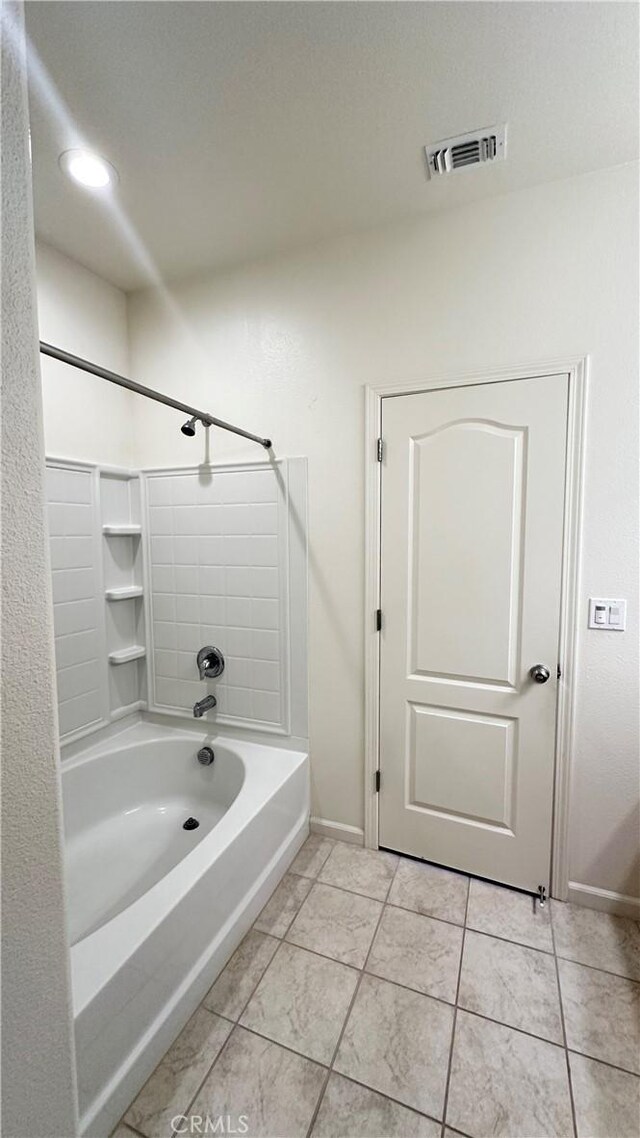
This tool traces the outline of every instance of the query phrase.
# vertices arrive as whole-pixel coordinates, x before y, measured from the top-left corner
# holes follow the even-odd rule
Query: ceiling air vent
[[[440,176],[471,168],[482,164],[493,163],[506,157],[506,125],[498,127],[491,127],[444,140],[432,145],[425,147],[429,177]]]

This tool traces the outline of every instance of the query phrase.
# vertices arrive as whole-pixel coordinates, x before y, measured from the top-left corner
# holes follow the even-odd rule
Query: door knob
[[[545,665],[537,664],[530,669],[530,676],[535,682],[540,684],[545,683],[550,679],[550,671]]]

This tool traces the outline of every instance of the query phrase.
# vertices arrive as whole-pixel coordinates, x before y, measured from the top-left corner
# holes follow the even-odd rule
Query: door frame
[[[379,795],[376,789],[376,773],[379,768],[379,720],[380,640],[376,625],[376,612],[380,607],[381,545],[381,490],[382,464],[378,459],[378,440],[381,436],[383,398],[387,397],[423,393],[439,389],[545,377],[556,375],[569,378],[559,649],[562,676],[558,685],[551,857],[551,895],[560,900],[567,900],[569,879],[568,854],[569,802],[573,745],[577,655],[579,638],[580,566],[589,356],[564,358],[496,370],[443,375],[412,382],[401,381],[365,387],[366,410],[365,417],[365,684],[364,843],[366,848],[378,849]]]

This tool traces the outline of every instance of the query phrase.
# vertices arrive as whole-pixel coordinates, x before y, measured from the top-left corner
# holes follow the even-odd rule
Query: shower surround
[[[73,742],[143,709],[191,718],[193,704],[211,689],[218,700],[214,722],[293,738],[304,746],[307,735],[306,462],[300,459],[215,467],[209,466],[140,472],[49,458],[47,475],[61,743]],[[199,648],[211,642],[221,649],[226,661],[225,673],[209,688],[199,680],[195,658]]]

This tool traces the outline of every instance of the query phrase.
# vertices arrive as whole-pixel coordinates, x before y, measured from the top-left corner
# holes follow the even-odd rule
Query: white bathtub
[[[81,1132],[98,1136],[108,1135],[236,948],[308,833],[309,799],[308,757],[300,752],[183,729],[142,722],[64,762],[62,775],[67,853],[68,901]],[[206,742],[216,754],[213,766],[200,766],[196,752]],[[189,817],[198,820],[198,828],[182,829]]]

